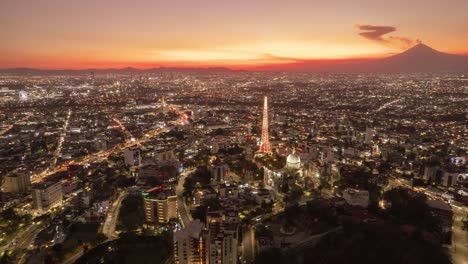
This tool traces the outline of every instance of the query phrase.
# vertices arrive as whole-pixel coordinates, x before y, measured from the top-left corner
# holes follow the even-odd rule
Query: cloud
[[[356,28],[363,32],[359,32],[359,35],[365,38],[379,43],[387,46],[396,47],[404,49],[408,48],[415,45],[415,44],[420,43],[420,39],[413,39],[405,37],[397,36],[386,36],[387,34],[398,31],[396,27],[390,26],[365,25],[356,25]]]

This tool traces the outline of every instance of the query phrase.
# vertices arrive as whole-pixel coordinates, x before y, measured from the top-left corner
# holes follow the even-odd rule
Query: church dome
[[[287,159],[287,163],[290,164],[299,164],[301,161],[299,155],[298,155],[294,152],[289,155],[288,155]]]
[[[295,149],[293,149],[293,152],[289,155],[288,156],[286,162],[288,163],[286,164],[287,168],[292,169],[296,169],[294,170],[300,169],[301,165],[301,161],[300,157],[295,151]]]

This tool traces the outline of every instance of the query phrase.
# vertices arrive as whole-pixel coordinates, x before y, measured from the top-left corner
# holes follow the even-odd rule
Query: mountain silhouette
[[[270,67],[266,66],[258,70],[290,71],[312,72],[345,73],[366,73],[364,72],[376,73],[468,73],[468,56],[444,53],[436,50],[424,44],[420,43],[401,53],[384,58],[372,59],[353,59],[331,60],[304,60],[293,63],[278,65]]]
[[[399,54],[369,62],[362,64],[363,68],[361,70],[367,71],[386,72],[400,72],[404,73],[419,72],[468,72],[468,56],[457,55],[445,53],[435,50],[428,46],[421,43]]]
[[[419,73],[468,73],[468,56],[444,53],[436,50],[424,44],[420,43],[401,53],[384,58],[374,59],[352,59],[330,60],[301,60],[291,63],[261,66],[252,69],[262,71],[292,71],[330,73]],[[147,69],[140,69],[128,67],[117,69],[113,68],[107,69],[57,70],[47,70],[27,68],[0,69],[0,73],[21,74],[57,74],[61,75],[72,74],[88,74],[92,72],[99,74],[108,74],[112,73],[121,74],[148,74],[165,72],[218,73],[234,72],[235,70],[223,67],[193,68],[167,68],[163,67]]]

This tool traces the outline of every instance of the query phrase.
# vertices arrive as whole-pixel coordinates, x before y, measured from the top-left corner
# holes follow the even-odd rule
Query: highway
[[[154,137],[166,132],[168,132],[174,127],[169,126],[155,129],[145,134],[143,138],[138,139],[134,141],[130,140],[126,140],[126,142],[119,144],[115,146],[110,150],[98,153],[89,154],[79,159],[73,160],[68,164],[73,165],[79,165],[87,163],[93,163],[106,158],[113,153],[120,152],[126,148],[135,145],[139,145],[149,140]],[[32,175],[32,183],[41,182],[45,178],[49,176],[58,172],[65,171],[67,166],[63,164],[51,169],[49,169],[42,172],[38,173]],[[179,119],[175,122],[179,125],[186,123],[187,117],[185,113],[181,111],[175,106],[168,105],[171,110],[179,113]],[[128,132],[123,124],[117,119],[113,117],[113,121],[117,123],[120,129],[124,132],[126,136],[131,136],[130,132]],[[28,116],[18,122],[22,121],[30,117]],[[69,112],[70,116],[71,114],[70,110]]]
[[[111,240],[117,238],[116,234],[115,236],[115,231],[116,227],[121,204],[124,199],[127,195],[127,191],[124,191],[119,194],[118,198],[114,201],[109,209],[105,220],[102,226],[102,233],[108,237],[108,240]]]
[[[108,158],[111,154],[122,151],[127,147],[134,145],[138,145],[147,141],[163,133],[170,131],[173,127],[170,126],[162,128],[158,128],[146,133],[144,137],[134,141],[128,140],[125,142],[117,145],[107,151],[103,151],[87,155],[79,159],[73,160],[68,164],[74,165],[98,162]],[[44,227],[45,223],[35,225],[31,225],[20,231],[11,238],[11,242],[4,246],[0,247],[0,252],[4,252],[7,250],[26,249],[32,242],[35,237]],[[115,238],[115,230],[121,203],[127,194],[123,191],[113,203],[110,209],[101,231],[111,240]],[[67,165],[63,164],[52,169],[48,169],[36,174],[32,175],[32,183],[37,183],[42,181],[48,176],[67,169]],[[54,156],[53,164],[55,165],[56,161],[57,153],[60,153],[66,131],[69,125],[69,119],[73,111],[69,110],[59,141],[59,144]],[[187,223],[192,220],[190,214],[185,204],[182,199],[182,203],[177,202],[182,205],[182,219]],[[82,252],[80,251],[68,258],[64,263],[72,263],[81,256]],[[176,107],[171,107],[172,110],[179,112],[180,118],[176,124],[184,124],[184,113],[179,111]],[[182,177],[182,179],[179,183],[181,188],[181,192],[183,192],[183,184],[185,177],[191,172],[187,171]],[[15,124],[26,120],[33,115],[29,113],[26,117],[16,122]],[[5,130],[0,132],[5,133],[13,127],[14,123]],[[67,204],[69,200],[64,200],[63,205]],[[22,255],[21,260],[23,259],[24,255]]]
[[[110,150],[91,154],[85,156],[79,159],[71,161],[69,164],[72,165],[80,165],[88,163],[92,163],[97,162],[104,159],[107,159],[109,155],[122,151],[126,148],[134,145],[138,145],[145,142],[149,140],[153,137],[157,136],[162,133],[167,132],[171,129],[165,126],[165,128],[161,128],[147,133],[144,138],[134,141],[127,141],[124,143],[119,144],[115,146]],[[34,183],[41,182],[45,178],[51,175],[61,171],[65,171],[68,167],[64,164],[57,166],[51,170],[47,170],[36,174],[32,176],[33,180],[31,181]]]
[[[392,105],[401,101],[402,101],[402,98],[398,98],[400,99],[396,99],[390,102],[386,103],[379,108],[375,111],[377,113],[387,108]]]
[[[39,223],[41,224],[32,224],[22,230],[14,235],[11,239],[10,237],[10,242],[6,245],[0,247],[0,252],[4,252],[8,250],[12,251],[18,249],[23,249],[28,248],[37,234],[43,229],[45,225],[44,223]]]
[[[184,199],[183,194],[184,189],[183,187],[185,180],[185,179],[188,175],[194,171],[194,169],[190,169],[189,171],[188,169],[182,173],[181,174],[179,178],[178,183],[176,187],[177,203],[179,218],[181,222],[182,227],[184,227],[193,220],[192,219],[189,209],[188,209]]]
[[[114,201],[108,211],[105,221],[101,227],[100,232],[107,236],[108,239],[102,243],[113,240],[119,238],[115,234],[116,227],[121,203],[127,195],[128,193],[125,191],[120,193],[118,197]],[[82,256],[84,251],[80,249],[72,254],[67,256],[67,258],[62,261],[62,264],[72,264]]]

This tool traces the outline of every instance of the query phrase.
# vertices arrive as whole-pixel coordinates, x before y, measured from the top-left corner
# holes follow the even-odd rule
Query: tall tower
[[[268,100],[266,95],[264,98],[264,102],[263,117],[262,126],[261,143],[259,152],[260,152],[268,154],[272,153],[271,144],[269,140],[268,123]]]
[[[167,104],[165,100],[165,96],[162,96],[161,102],[162,106],[162,111],[165,115],[167,112]]]

